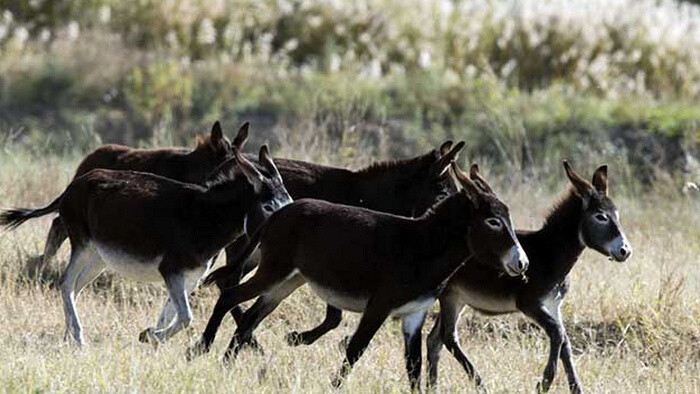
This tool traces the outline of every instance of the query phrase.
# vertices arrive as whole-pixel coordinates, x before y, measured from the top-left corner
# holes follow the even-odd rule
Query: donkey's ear
[[[447,140],[440,146],[439,151],[440,155],[443,156],[447,154],[451,148],[453,144],[453,141],[449,140]]]
[[[256,194],[260,192],[264,181],[264,177],[251,162],[246,159],[240,152],[239,148],[234,146],[233,151],[238,166],[241,170],[247,179],[253,187]]]
[[[233,146],[242,149],[245,144],[248,137],[250,124],[248,123],[250,122],[245,122],[239,129],[236,136],[233,141]]]
[[[451,165],[457,179],[462,187],[462,192],[464,192],[467,196],[472,201],[474,208],[477,208],[479,199],[478,196],[484,192],[470,179],[470,177],[455,163],[453,161]]]
[[[594,172],[592,180],[592,184],[598,192],[606,196],[607,196],[608,192],[608,173],[607,175],[608,165],[602,165]]]
[[[572,169],[570,165],[567,160],[564,160],[563,163],[566,173],[571,182],[574,187],[574,192],[582,199],[586,200],[590,198],[594,191],[593,186],[587,181]]]
[[[282,180],[281,176],[276,166],[273,161],[272,157],[267,146],[268,145],[264,145],[260,148],[259,155],[259,163],[265,167],[270,174],[270,178],[278,180]]]
[[[439,177],[443,175],[445,171],[449,168],[450,164],[454,161],[459,153],[463,148],[465,144],[463,141],[461,141],[455,145],[437,161],[432,165],[429,171],[431,176],[435,177]]]
[[[221,142],[223,139],[223,132],[219,121],[217,120],[213,125],[210,134],[210,141],[213,146],[219,146]]]
[[[486,193],[495,194],[493,190],[485,179],[480,173],[478,165],[474,163],[470,168],[470,179]]]

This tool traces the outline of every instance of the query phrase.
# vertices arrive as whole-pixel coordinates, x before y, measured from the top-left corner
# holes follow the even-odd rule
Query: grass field
[[[119,279],[100,279],[84,291],[78,302],[87,345],[81,349],[63,342],[64,324],[60,295],[51,283],[27,280],[24,268],[30,258],[42,251],[50,217],[30,222],[14,232],[0,232],[0,392],[224,392],[330,392],[330,379],[343,358],[338,342],[353,331],[359,318],[348,313],[341,327],[311,346],[291,349],[284,341],[286,331],[310,327],[322,319],[324,306],[306,287],[299,290],[262,324],[257,334],[266,352],[245,351],[231,367],[220,362],[235,325],[227,319],[211,353],[192,362],[185,361],[185,348],[199,337],[217,295],[213,289],[202,289],[194,294],[194,325],[157,349],[137,342],[138,332],[154,324],[165,297],[163,284],[141,284]],[[645,195],[620,195],[621,186],[616,186],[616,167],[611,167],[611,194],[619,206],[623,223],[636,254],[624,264],[615,263],[592,251],[586,251],[572,273],[573,286],[562,311],[573,344],[577,369],[587,391],[625,393],[683,393],[700,391],[700,303],[697,295],[700,288],[700,241],[700,201],[658,191]],[[519,315],[490,318],[466,310],[460,325],[461,342],[492,392],[534,392],[546,359],[548,343],[543,332]],[[0,207],[43,205],[55,197],[67,184],[79,158],[38,157],[7,149],[0,154]],[[407,392],[400,323],[386,322],[340,392]],[[529,184],[496,188],[510,206],[517,228],[535,228],[566,183],[562,170],[554,191]],[[443,350],[440,392],[467,392],[474,391],[458,364]],[[560,366],[553,391],[567,392],[564,374]],[[64,267],[69,247],[65,245],[52,268]],[[591,174],[594,168],[577,168],[582,173]],[[425,334],[434,320],[429,318]]]

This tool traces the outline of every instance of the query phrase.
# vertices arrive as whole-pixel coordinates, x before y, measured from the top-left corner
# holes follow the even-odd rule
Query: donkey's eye
[[[501,230],[503,225],[501,220],[497,218],[493,217],[485,219],[485,223],[492,229],[497,231]]]
[[[594,215],[594,217],[598,222],[605,223],[609,220],[607,215],[602,213],[598,213]]]
[[[269,213],[274,211],[275,210],[271,207],[273,206],[267,205],[263,205],[263,210]]]

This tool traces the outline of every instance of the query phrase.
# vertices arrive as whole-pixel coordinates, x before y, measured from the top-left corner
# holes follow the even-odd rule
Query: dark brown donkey
[[[347,205],[356,206],[403,216],[419,216],[439,200],[457,191],[457,186],[453,178],[449,173],[449,158],[444,158],[453,145],[451,141],[446,141],[440,148],[409,159],[377,163],[357,171],[280,158],[274,159],[284,179],[285,186],[295,200],[303,198],[314,198]],[[242,238],[227,248],[227,264],[238,270],[236,275],[231,275],[232,281],[229,285],[237,284],[243,276],[256,266],[252,260],[243,261],[234,259],[241,251],[247,240]],[[340,323],[343,314],[340,310],[328,305],[323,328],[332,329]],[[243,312],[238,306],[231,311],[237,321]],[[314,337],[317,332],[310,332],[299,336]],[[414,338],[416,345],[420,348],[421,343],[420,338]],[[295,337],[290,341],[295,342],[301,341]]]
[[[476,383],[481,386],[481,379],[459,346],[456,328],[461,313],[465,305],[487,314],[500,314],[520,311],[540,325],[550,338],[550,351],[542,382],[538,384],[538,391],[548,391],[554,378],[559,357],[563,362],[571,391],[576,393],[581,392],[581,385],[572,361],[571,348],[560,314],[560,306],[569,287],[568,274],[585,248],[589,247],[621,263],[631,256],[632,250],[621,227],[618,211],[608,195],[607,166],[602,166],[596,170],[590,183],[577,174],[565,160],[564,167],[572,185],[561,201],[553,207],[542,228],[536,231],[517,231],[517,236],[530,260],[526,281],[516,278],[502,277],[498,271],[483,264],[466,264],[452,277],[440,298],[440,315],[428,338],[428,348],[429,382],[436,385],[439,355],[443,343]]]
[[[259,296],[255,303],[243,316],[227,352],[227,358],[235,355],[241,345],[249,341],[256,326],[297,288],[306,283],[323,299],[334,307],[362,313],[361,320],[347,347],[345,362],[333,383],[337,387],[364,351],[376,332],[389,315],[402,317],[404,326],[415,326],[423,321],[426,310],[432,305],[449,277],[473,253],[493,267],[517,276],[526,270],[528,263],[512,229],[507,207],[496,196],[481,189],[459,171],[463,189],[438,203],[418,218],[407,218],[365,209],[310,199],[300,200],[273,214],[251,241],[248,252],[252,251],[259,240],[261,247],[261,262],[255,275],[244,283],[222,291],[202,338],[190,351],[196,353],[209,349],[222,318],[233,306]],[[206,281],[225,282],[232,269],[226,266],[211,274]],[[419,384],[420,366],[408,363],[407,367],[413,387]],[[472,166],[472,175],[479,177],[477,167]],[[452,149],[461,149],[462,142]]]
[[[292,201],[266,148],[262,146],[259,161],[266,169],[268,176],[264,175],[233,148],[238,170],[232,174],[228,171],[205,186],[183,183],[152,174],[132,171],[94,170],[72,181],[63,194],[47,207],[37,210],[20,209],[3,212],[0,216],[0,225],[15,227],[30,218],[58,211],[71,243],[71,258],[60,284],[66,321],[66,338],[70,334],[75,342],[83,344],[82,328],[75,308],[76,299],[83,288],[107,268],[138,281],[165,281],[169,296],[155,328],[144,331],[140,340],[159,342],[167,339],[190,324],[191,316],[188,295],[195,290],[200,279],[208,270],[219,251],[241,234],[243,227],[253,231],[276,210]]]
[[[78,167],[73,180],[97,168],[117,170],[128,170],[152,173],[183,182],[200,184],[204,182],[206,176],[231,156],[233,145],[242,148],[242,143],[247,137],[249,124],[245,123],[240,129],[237,136],[234,140],[233,144],[224,136],[218,120],[213,126],[210,135],[206,137],[197,137],[197,147],[192,150],[182,148],[136,149],[118,145],[109,145],[98,148],[84,158]],[[43,255],[36,260],[36,265],[30,271],[38,272],[54,257],[62,244],[68,237],[59,215],[53,221],[49,231]]]

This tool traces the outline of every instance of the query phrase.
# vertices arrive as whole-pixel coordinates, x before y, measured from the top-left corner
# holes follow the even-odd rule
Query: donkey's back
[[[145,172],[157,174],[170,178],[188,181],[194,177],[184,172],[185,168],[186,157],[191,151],[184,148],[138,149],[120,145],[106,145],[96,149],[85,157],[78,166],[74,178],[80,177],[94,169],[128,170]]]

